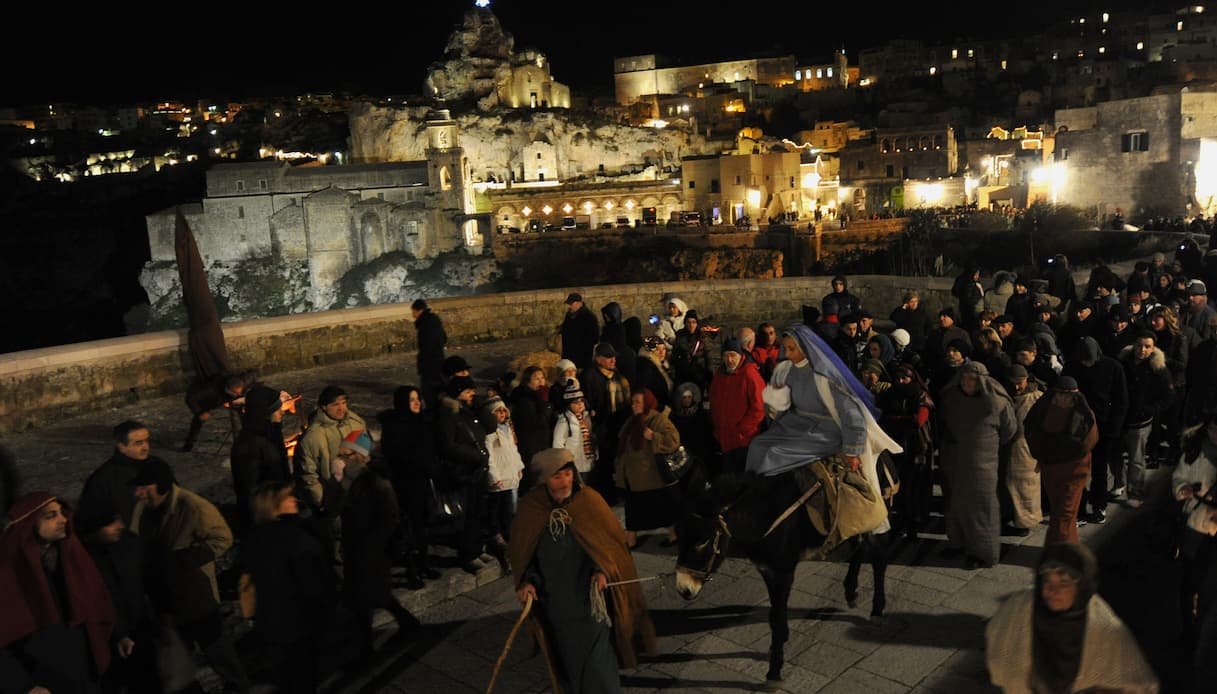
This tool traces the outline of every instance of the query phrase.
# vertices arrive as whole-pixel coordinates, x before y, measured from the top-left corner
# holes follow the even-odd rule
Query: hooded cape
[[[574,533],[576,540],[597,567],[606,574],[609,583],[637,578],[637,570],[626,543],[624,531],[614,512],[593,488],[582,486],[564,507],[571,517],[567,530]],[[657,654],[657,639],[654,626],[649,616],[640,584],[632,583],[608,588],[617,653],[622,668],[636,667],[638,650],[648,654]],[[542,532],[548,532],[550,513],[554,507],[543,482],[522,497],[511,528],[508,555],[511,565],[520,568],[515,572],[517,589],[523,579],[524,570],[532,561]]]

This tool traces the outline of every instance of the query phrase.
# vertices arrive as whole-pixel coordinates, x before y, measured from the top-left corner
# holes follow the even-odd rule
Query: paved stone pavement
[[[899,544],[888,571],[886,620],[880,625],[869,622],[870,569],[862,569],[862,592],[857,609],[845,606],[842,582],[846,566],[839,561],[807,562],[800,567],[790,602],[791,617],[784,690],[792,692],[989,692],[983,656],[983,626],[1003,596],[1032,584],[1031,567],[1045,535],[1043,525],[1026,538],[1004,538],[1002,563],[990,570],[970,571],[937,556],[946,536],[930,533],[917,542]],[[685,602],[671,586],[675,550],[659,547],[658,538],[649,538],[634,553],[642,576],[666,574],[663,579],[646,583],[645,594],[659,633],[661,654],[622,674],[626,692],[713,692],[750,690],[763,681],[768,640],[767,595],[759,575],[745,560],[731,557],[695,601]],[[399,598],[425,625],[407,638],[394,639],[389,615],[377,614],[385,630],[380,660],[358,671],[332,673],[326,685],[327,692],[484,692],[494,665],[519,610],[510,580],[500,577],[498,567],[489,567],[474,577],[452,567],[421,591],[397,590]],[[109,427],[126,418],[138,418],[152,427],[155,452],[171,461],[184,485],[202,492],[223,506],[232,502],[227,466],[228,425],[220,420],[209,421],[193,454],[175,453],[190,418],[179,396],[142,401],[3,438],[0,442],[16,456],[24,490],[48,489],[74,499],[88,473],[109,454]],[[1141,510],[1113,508],[1105,525],[1083,527],[1081,536],[1100,555],[1102,592],[1138,636],[1169,692],[1184,691],[1177,685],[1187,655],[1171,642],[1177,630],[1174,586],[1178,584],[1177,568],[1162,544],[1163,525],[1154,508],[1166,506],[1164,469],[1154,474],[1154,499]],[[393,387],[414,380],[413,354],[395,354],[362,361],[265,376],[266,383],[314,398],[321,386],[332,381],[348,388],[354,410],[369,415],[389,406]],[[545,349],[539,339],[450,346],[449,352],[466,356],[480,382],[488,383],[515,355]],[[507,655],[495,692],[540,692],[548,687],[544,664],[521,639]],[[340,642],[326,656],[336,668],[344,659]],[[439,547],[441,560],[452,551]]]

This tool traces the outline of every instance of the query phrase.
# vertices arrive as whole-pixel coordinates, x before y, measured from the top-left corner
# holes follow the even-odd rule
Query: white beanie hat
[[[911,338],[909,333],[905,329],[897,328],[891,332],[890,336],[893,341],[901,348],[907,347],[909,345]]]

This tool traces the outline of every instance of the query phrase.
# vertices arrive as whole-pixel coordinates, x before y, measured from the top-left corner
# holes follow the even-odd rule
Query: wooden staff
[[[486,694],[491,694],[494,687],[495,682],[511,646],[521,627],[524,623],[530,613],[533,602],[533,596],[531,593],[526,596],[524,607],[516,622],[510,632],[501,653],[496,662],[493,670],[491,678],[486,690]]]

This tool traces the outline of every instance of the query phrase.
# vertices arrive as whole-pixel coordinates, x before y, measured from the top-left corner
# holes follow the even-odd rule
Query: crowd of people
[[[1207,296],[1208,266],[1185,245],[1170,266],[1159,252],[1125,277],[1098,266],[1084,288],[1074,286],[1067,258],[1057,255],[1038,278],[998,271],[987,288],[978,267],[964,270],[951,292],[956,302],[931,313],[912,290],[893,308],[867,306],[840,275],[794,326],[716,326],[678,296],[666,295],[647,323],[610,301],[596,314],[573,292],[558,330],[561,355],[552,371],[538,362],[480,385],[463,356],[447,353],[443,322],[422,299],[413,305],[419,347],[417,385],[400,385],[386,411],[357,413],[341,384],[324,385],[292,454],[284,445],[283,418],[298,400],[247,375],[215,380],[208,401],[241,414],[230,457],[236,508],[227,518],[212,502],[178,484],[171,466],[151,453],[149,427],[132,421],[114,427],[114,453],[87,480],[77,502],[41,492],[14,499],[0,546],[5,595],[21,595],[20,619],[2,621],[0,664],[0,691],[197,691],[192,653],[196,647],[232,691],[248,691],[251,679],[220,613],[217,560],[229,554],[257,597],[250,611],[260,646],[257,666],[290,691],[315,691],[323,639],[339,607],[355,616],[362,658],[373,653],[372,610],[390,610],[404,636],[419,623],[392,595],[394,565],[404,567],[407,588],[419,589],[443,574],[431,546],[444,542],[456,552],[453,568],[476,574],[491,563],[514,577],[521,601],[542,600],[562,677],[598,690],[614,667],[655,646],[644,602],[636,588],[614,590],[617,622],[587,618],[587,591],[568,592],[573,581],[605,586],[636,576],[628,552],[655,535],[664,546],[677,543],[683,481],[664,473],[662,458],[684,449],[712,475],[772,474],[807,462],[812,439],[817,456],[834,452],[855,468],[878,438],[889,442],[901,484],[885,528],[910,541],[945,529],[945,555],[976,571],[999,563],[1001,539],[1047,523],[1046,545],[1078,546],[1078,526],[1104,522],[1110,504],[1143,509],[1150,469],[1171,466],[1184,581],[1180,608],[1186,642],[1200,654],[1217,640],[1213,537],[1217,527],[1217,314]],[[1077,553],[1044,559],[1042,595],[1081,584],[1074,613],[1093,597],[1093,569]],[[207,410],[192,394],[190,447]],[[1076,652],[1063,669],[1037,676],[1059,679],[1079,671]],[[457,515],[437,513],[440,497],[460,506]],[[586,516],[603,527],[591,534],[573,520]],[[784,405],[771,398],[785,387]]]

